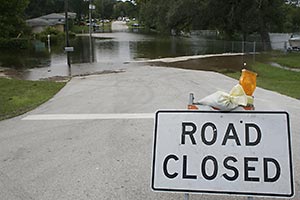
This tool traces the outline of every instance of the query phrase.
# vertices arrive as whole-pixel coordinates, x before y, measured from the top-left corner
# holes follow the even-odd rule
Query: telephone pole
[[[65,48],[65,52],[67,53],[67,63],[69,70],[69,76],[71,72],[70,54],[69,50],[67,50],[70,45],[69,44],[69,34],[68,19],[68,0],[65,0],[65,30],[66,46],[68,48]]]

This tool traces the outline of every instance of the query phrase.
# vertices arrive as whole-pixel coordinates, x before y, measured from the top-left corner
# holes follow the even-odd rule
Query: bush
[[[25,49],[29,48],[30,44],[29,39],[25,38],[0,38],[0,49]]]
[[[50,35],[52,45],[53,44],[58,44],[64,41],[65,39],[65,33],[60,31],[53,27],[47,27],[44,31],[38,34],[37,35],[37,39],[41,40],[41,41],[46,43],[48,39],[48,35]],[[74,33],[69,31],[69,37],[71,38],[73,38],[77,35]]]
[[[75,25],[71,28],[73,29],[69,29],[73,32],[78,33],[88,33],[89,31],[89,27],[84,25]]]
[[[53,44],[57,44],[62,41],[64,40],[65,36],[66,35],[62,32],[53,27],[47,27],[44,31],[38,34],[37,35],[37,39],[41,40],[43,42],[47,42],[48,38],[48,35],[50,35],[51,39],[51,43]]]

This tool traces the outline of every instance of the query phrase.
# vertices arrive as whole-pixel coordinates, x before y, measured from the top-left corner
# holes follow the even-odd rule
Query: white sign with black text
[[[172,111],[157,111],[155,121],[152,174],[152,189],[156,191],[179,192],[250,195],[290,197],[294,195],[291,140],[289,121],[289,115],[285,112],[268,112],[246,111],[229,112],[207,111],[196,111],[174,110]]]

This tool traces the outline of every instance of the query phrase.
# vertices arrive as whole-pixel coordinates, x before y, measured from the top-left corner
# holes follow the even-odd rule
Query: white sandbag
[[[198,102],[198,104],[208,106],[219,109],[220,110],[226,111],[230,111],[235,109],[240,106],[246,106],[248,101],[247,96],[244,91],[241,85],[237,84],[239,85],[234,86],[228,95],[226,92],[218,91],[202,99]]]

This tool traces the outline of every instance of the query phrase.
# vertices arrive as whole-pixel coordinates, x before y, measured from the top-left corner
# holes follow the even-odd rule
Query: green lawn
[[[278,54],[274,56],[271,57],[271,61],[280,64],[280,65],[292,68],[300,68],[300,53],[298,52],[289,52],[291,53],[282,54]]]
[[[77,25],[73,25],[71,29],[71,31],[77,34],[80,33],[78,34],[85,33],[89,33],[89,26],[81,25],[82,26]]]
[[[295,98],[300,99],[300,72],[295,72],[287,70],[274,67],[268,64],[265,64],[260,62],[256,62],[255,64],[250,66],[252,71],[256,72],[258,74],[257,81],[257,86],[270,90],[279,92],[279,93]],[[234,73],[224,73],[227,75],[234,78],[239,79],[241,73],[240,72],[236,72]]]
[[[0,78],[0,120],[1,120],[16,116],[24,113],[35,108],[48,100],[60,90],[66,83],[59,83],[47,81],[29,81],[12,79]],[[300,54],[296,53],[289,54],[279,54],[273,55],[267,58],[254,63],[255,64],[249,64],[248,68],[258,74],[257,81],[257,86],[270,90],[279,92],[279,93],[290,96],[297,99],[300,99],[300,72],[296,72],[271,66],[270,64],[265,64],[272,60],[279,63],[280,59],[282,65],[287,66],[289,65],[286,63],[296,63],[300,62]],[[219,72],[234,78],[239,79],[241,72],[232,72],[227,70]]]
[[[59,83],[47,81],[29,81],[12,79],[0,78],[0,120],[6,119],[12,117],[19,115],[31,110],[50,99],[54,95],[66,84],[64,83]]]

